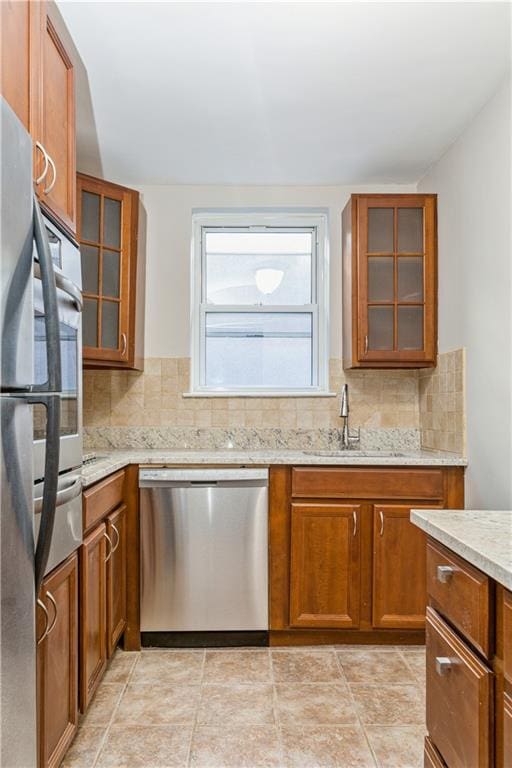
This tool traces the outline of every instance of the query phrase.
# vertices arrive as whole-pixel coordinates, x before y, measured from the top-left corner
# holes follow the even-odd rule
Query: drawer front
[[[446,768],[446,764],[445,764],[433,743],[429,736],[425,736],[424,755],[424,768]]]
[[[512,593],[508,591],[504,590],[503,595],[503,634],[504,632],[503,649],[504,673],[508,682],[512,685]],[[511,756],[511,764],[512,762],[512,754]]]
[[[386,499],[421,499],[444,500],[444,476],[442,470],[432,469],[401,469],[393,468],[387,469],[345,468],[293,467],[292,472],[292,496],[306,498],[341,498]]]
[[[83,525],[84,531],[88,530],[109,513],[123,502],[124,494],[124,487],[125,471],[121,470],[83,492]]]
[[[488,577],[468,563],[438,544],[429,541],[427,545],[427,591],[436,608],[446,619],[460,630],[470,642],[489,659],[491,653],[490,630],[490,595],[491,587]]]
[[[427,691],[426,695],[427,731],[447,765],[451,768],[467,768],[471,766],[486,768],[492,765],[492,745],[491,728],[493,689],[493,674],[479,659],[471,649],[456,635],[432,608],[427,608],[426,644],[427,648]]]

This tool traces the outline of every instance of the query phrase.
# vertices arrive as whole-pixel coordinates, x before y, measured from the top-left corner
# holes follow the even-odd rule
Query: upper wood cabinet
[[[59,35],[53,16],[57,17],[54,5],[43,0],[8,0],[0,3],[2,58],[2,72],[1,79],[2,93],[32,136],[34,144],[34,179],[37,195],[46,213],[71,234],[75,235],[76,213],[75,109],[74,69],[72,61]]]
[[[76,164],[75,141],[75,97],[73,64],[61,41],[49,16],[45,13],[42,44],[43,53],[42,74],[42,118],[39,142],[47,153],[50,167],[38,187],[38,194],[43,206],[56,216],[71,232],[75,233],[76,223]]]
[[[342,214],[343,268],[343,356],[345,368],[412,368],[435,366],[437,351],[437,262],[436,195],[352,195]]]
[[[360,586],[360,506],[349,504],[292,504],[291,511],[290,611],[290,627],[321,627],[348,628],[357,627],[359,620]]]
[[[82,268],[82,284],[84,300],[83,323],[83,357],[85,367],[98,367],[143,369],[144,289],[144,258],[138,258],[138,230],[139,196],[137,191],[78,173],[77,182],[78,208],[78,238],[81,246]]]
[[[47,619],[43,621],[43,610],[38,606],[37,689],[39,768],[58,766],[76,733],[78,721],[78,578],[77,555],[73,554],[46,577],[41,588],[39,599],[45,607]]]

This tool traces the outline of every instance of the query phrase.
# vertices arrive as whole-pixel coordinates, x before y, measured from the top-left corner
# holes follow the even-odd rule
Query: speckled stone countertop
[[[465,466],[467,462],[460,456],[445,452],[423,451],[406,451],[400,452],[370,451],[363,454],[357,451],[349,451],[329,455],[330,452],[321,452],[289,450],[243,451],[236,450],[214,451],[199,451],[146,449],[148,450],[124,450],[91,452],[84,455],[83,482],[85,488],[129,464],[153,465],[157,464],[178,466],[183,465],[256,465],[267,466],[279,464],[294,465],[373,466]]]
[[[415,510],[411,511],[411,521],[433,538],[512,591],[512,511],[442,510],[444,511]]]

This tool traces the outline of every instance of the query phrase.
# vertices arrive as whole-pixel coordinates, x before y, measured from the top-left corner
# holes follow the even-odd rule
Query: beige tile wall
[[[421,444],[423,448],[456,452],[465,455],[466,447],[465,386],[465,349],[459,349],[454,351],[440,354],[438,360],[438,367],[433,370],[421,370],[419,374],[419,397]]]
[[[150,358],[145,361],[144,373],[123,371],[84,371],[84,424],[89,427],[110,426],[249,427],[294,428],[340,427],[339,398],[243,398],[184,398],[181,393],[189,391],[190,358]],[[418,375],[416,371],[377,371],[343,372],[341,360],[331,359],[330,364],[330,391],[339,392],[342,384],[347,380],[350,388],[351,426],[373,428],[419,428],[420,419],[419,410]]]

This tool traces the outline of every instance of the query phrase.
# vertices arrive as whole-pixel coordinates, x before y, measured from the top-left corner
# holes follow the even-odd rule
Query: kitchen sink
[[[311,450],[301,451],[305,455],[327,457],[376,458],[395,458],[404,457],[409,455],[403,452],[379,450],[369,451],[345,449],[347,450]]]

